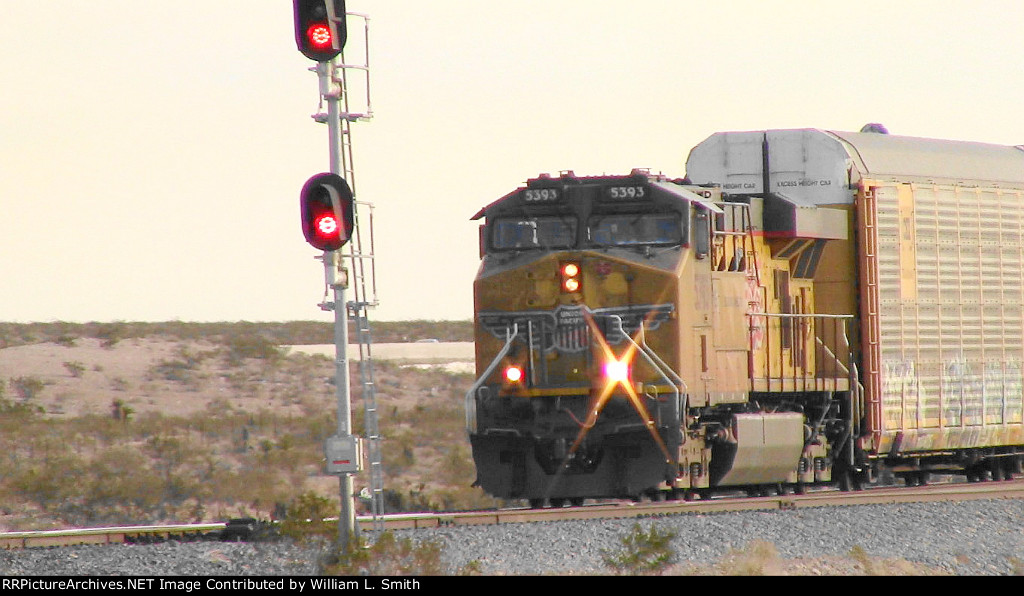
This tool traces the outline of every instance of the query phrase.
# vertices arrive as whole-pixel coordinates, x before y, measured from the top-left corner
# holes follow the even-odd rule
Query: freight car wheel
[[[844,470],[834,473],[837,477],[837,485],[839,489],[844,492],[857,491],[863,490],[864,477],[862,473],[854,470]]]
[[[540,509],[544,507],[545,500],[542,498],[532,498],[527,500],[531,509]]]

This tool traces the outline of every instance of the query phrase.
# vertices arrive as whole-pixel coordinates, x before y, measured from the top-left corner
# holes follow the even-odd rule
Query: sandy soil
[[[72,417],[88,414],[112,415],[115,402],[127,405],[138,413],[157,411],[165,415],[185,415],[204,410],[219,399],[230,399],[233,407],[256,410],[262,407],[282,408],[296,405],[272,401],[274,384],[284,381],[278,373],[261,367],[259,360],[242,366],[226,364],[223,357],[223,346],[210,343],[150,338],[122,340],[111,347],[103,347],[98,339],[80,338],[71,345],[43,343],[0,349],[0,381],[5,381],[4,396],[13,401],[23,400],[15,386],[15,380],[21,378],[38,379],[44,387],[26,401],[42,406],[49,415]],[[373,345],[374,360],[390,360],[406,366],[430,367],[441,366],[456,372],[470,372],[472,368],[472,343],[412,343]],[[326,376],[333,374],[334,346],[294,346],[287,352],[323,356],[315,375]],[[179,372],[166,369],[167,364],[181,364],[190,357],[198,361]],[[358,358],[358,350],[351,348],[348,357],[353,364]]]
[[[206,391],[190,391],[184,387],[174,388],[175,384],[157,381],[151,372],[159,363],[176,359],[182,346],[181,342],[150,339],[133,339],[120,342],[110,348],[101,347],[99,339],[77,339],[73,346],[44,343],[11,347],[0,350],[0,379],[7,381],[5,395],[13,401],[21,399],[14,385],[14,379],[27,377],[41,380],[45,386],[30,401],[43,407],[52,415],[76,416],[84,414],[110,414],[114,401],[119,400],[133,407],[136,411],[159,410],[169,414],[184,414],[203,407],[215,396]]]

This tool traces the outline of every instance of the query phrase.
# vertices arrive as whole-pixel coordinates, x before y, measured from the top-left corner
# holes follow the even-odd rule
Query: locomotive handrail
[[[655,360],[672,378],[684,392],[688,392],[688,387],[684,380],[667,364],[664,361],[646,342],[646,330],[641,320],[640,325],[640,331],[639,336],[641,340],[640,344],[645,353]]]
[[[518,337],[519,331],[518,323],[513,322],[511,331],[506,326],[506,343],[493,360],[484,372],[468,391],[466,397],[466,427],[468,432],[475,433],[477,429],[475,397],[476,393],[486,380],[494,371],[500,362],[508,353],[514,340]]]
[[[810,383],[819,388],[841,381],[852,385],[852,372],[850,368],[853,361],[849,349],[847,322],[855,319],[854,315],[813,313],[778,313],[749,311],[747,315],[751,320],[751,330],[755,329],[755,319],[764,319],[764,331],[767,336],[780,332],[783,349],[792,346],[794,356],[788,365],[783,363],[781,354],[776,354],[777,358],[767,358],[764,363],[763,376],[758,375],[751,364],[750,379],[755,388],[759,383],[768,387],[775,383],[787,383],[793,387],[806,386]],[[805,355],[803,349],[817,348],[817,356]],[[828,328],[825,321],[832,321],[830,333],[820,333]],[[777,328],[767,324],[769,320],[779,321]],[[754,350],[752,346],[750,357],[753,363]],[[771,338],[765,337],[766,345],[771,342]]]

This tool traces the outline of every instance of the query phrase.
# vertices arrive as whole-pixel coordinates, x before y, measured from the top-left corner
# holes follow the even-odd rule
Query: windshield
[[[597,216],[591,218],[588,227],[589,238],[592,243],[605,246],[664,245],[682,244],[682,233],[679,213],[634,213]]]
[[[517,250],[539,248],[568,248],[575,245],[576,233],[576,220],[572,218],[546,217],[533,217],[531,218],[519,218],[499,219],[493,224],[492,239],[492,247],[497,250]]]

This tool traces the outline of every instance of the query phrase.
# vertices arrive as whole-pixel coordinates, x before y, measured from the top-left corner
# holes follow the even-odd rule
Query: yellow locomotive
[[[623,176],[540,176],[479,211],[481,265],[474,284],[477,379],[466,397],[467,428],[478,473],[477,484],[493,496],[557,504],[590,498],[691,497],[725,487],[759,493],[829,483],[855,488],[887,469],[916,483],[935,470],[966,472],[970,478],[1007,477],[1019,470],[1024,446],[1024,396],[1021,369],[1024,351],[1024,154],[1020,148],[899,137],[877,132],[844,133],[804,129],[714,134],[691,151],[683,181],[639,170]]]

